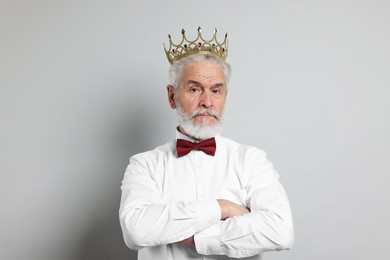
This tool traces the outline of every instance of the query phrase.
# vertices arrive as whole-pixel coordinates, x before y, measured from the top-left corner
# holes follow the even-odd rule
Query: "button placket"
[[[200,175],[201,173],[201,163],[200,165],[201,157],[201,151],[194,150],[193,152],[194,156],[194,162],[196,178],[196,184],[197,198],[198,200],[202,200],[203,199],[202,192],[202,183],[200,183],[201,179],[202,179]]]

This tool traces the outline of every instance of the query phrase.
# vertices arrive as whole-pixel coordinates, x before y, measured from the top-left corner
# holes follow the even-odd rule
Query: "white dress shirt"
[[[287,197],[272,164],[267,160],[265,152],[253,147],[242,145],[221,136],[216,135],[216,156],[211,156],[197,150],[191,151],[188,155],[178,158],[176,151],[175,140],[148,152],[132,156],[123,178],[121,203],[119,213],[122,230],[125,242],[130,249],[138,250],[138,260],[175,259],[179,260],[194,259],[222,259],[235,258],[262,259],[262,251],[289,249],[293,241],[293,228],[291,212]],[[225,199],[249,208],[251,212],[245,215],[221,220],[221,212],[217,199]],[[195,247],[179,245],[175,243],[181,241],[194,235]],[[187,140],[195,141],[176,130],[176,137]]]

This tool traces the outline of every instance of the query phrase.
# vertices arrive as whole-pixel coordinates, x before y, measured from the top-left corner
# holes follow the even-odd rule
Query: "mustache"
[[[191,118],[191,119],[197,117],[197,116],[206,115],[212,116],[216,118],[218,120],[220,120],[220,118],[218,114],[215,110],[211,109],[198,109],[200,110],[196,110],[192,113]]]

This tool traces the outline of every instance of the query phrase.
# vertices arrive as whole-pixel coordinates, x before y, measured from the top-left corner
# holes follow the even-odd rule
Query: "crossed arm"
[[[249,209],[235,203],[228,200],[222,199],[218,199],[217,201],[221,209],[221,220],[225,220],[225,219],[237,216],[241,216],[251,212],[250,211]],[[192,234],[192,236],[188,238],[181,241],[177,242],[177,244],[185,246],[195,246],[194,236]]]

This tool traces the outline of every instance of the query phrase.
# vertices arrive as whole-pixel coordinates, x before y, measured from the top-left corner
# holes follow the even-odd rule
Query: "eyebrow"
[[[194,85],[203,87],[203,84],[197,81],[193,80],[188,80],[187,83],[187,85],[194,84]],[[213,87],[223,87],[226,85],[223,83],[217,83],[212,86]]]

